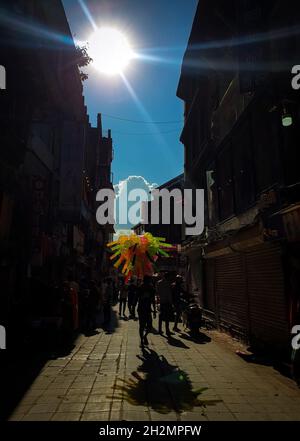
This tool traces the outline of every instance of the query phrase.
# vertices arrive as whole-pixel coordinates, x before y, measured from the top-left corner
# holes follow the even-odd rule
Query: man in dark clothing
[[[99,301],[99,292],[96,284],[94,280],[90,280],[89,291],[89,295],[87,299],[87,331],[89,332],[93,331],[96,327],[96,319],[97,309]]]
[[[87,279],[84,275],[84,277],[82,277],[80,281],[79,296],[79,321],[81,330],[84,332],[87,330],[88,318],[88,306],[89,288],[89,284]]]
[[[71,289],[68,281],[65,280],[63,283],[62,292],[62,339],[64,343],[68,345],[72,341],[74,326],[74,322],[72,302],[71,293]]]
[[[135,310],[137,298],[137,288],[133,280],[131,282],[128,288],[128,307],[130,315],[131,318],[135,319]]]
[[[173,331],[180,331],[177,325],[180,319],[182,311],[183,303],[184,290],[183,287],[183,278],[179,275],[177,275],[175,281],[172,285],[172,297],[175,315],[175,319],[174,324]]]
[[[139,320],[139,331],[141,342],[141,347],[145,347],[143,346],[148,344],[147,334],[151,331],[152,327],[152,305],[153,307],[154,317],[156,316],[155,301],[155,290],[151,282],[151,276],[144,276],[143,284],[138,288],[137,296],[138,304],[137,308]]]
[[[169,324],[172,314],[172,301],[173,303],[170,278],[170,273],[165,272],[162,279],[158,281],[157,286],[157,292],[160,304],[159,325],[159,332],[161,335],[163,334],[162,329],[162,323],[165,321],[166,333],[169,338],[172,334],[169,328]]]
[[[126,285],[124,281],[122,281],[121,284],[119,292],[119,313],[120,317],[122,316],[122,312],[123,312],[123,316],[125,319],[126,315],[125,315],[127,300],[128,290],[128,286]]]
[[[107,278],[103,286],[103,307],[104,321],[103,325],[104,329],[108,331],[111,320],[111,314],[113,299],[113,287],[112,280],[111,278]]]

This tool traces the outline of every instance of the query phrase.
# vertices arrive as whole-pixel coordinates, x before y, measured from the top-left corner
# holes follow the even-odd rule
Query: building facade
[[[109,239],[107,230],[96,223],[96,193],[100,185],[111,186],[112,139],[103,135],[100,114],[97,127],[91,127],[84,100],[82,83],[77,63],[78,56],[62,3],[60,0],[20,0],[0,1],[1,22],[0,27],[0,64],[4,66],[6,74],[6,88],[0,91],[0,246],[0,281],[1,285],[0,306],[0,323],[10,329],[25,322],[18,319],[35,315],[51,315],[51,301],[54,287],[62,282],[71,270],[78,278],[83,270],[96,279],[103,273],[105,243]],[[40,287],[40,300],[31,299],[32,283]]]
[[[185,266],[184,264],[185,260],[181,253],[181,246],[183,230],[183,225],[175,220],[175,208],[179,208],[182,212],[183,203],[184,177],[182,174],[155,188],[160,192],[164,189],[168,191],[171,197],[166,196],[166,202],[170,201],[169,221],[167,223],[163,222],[163,200],[160,196],[157,207],[158,218],[156,223],[152,222],[151,218],[153,207],[151,201],[142,203],[142,219],[148,219],[148,221],[143,220],[138,224],[132,228],[135,233],[139,235],[149,232],[154,236],[165,238],[166,242],[173,245],[173,247],[170,251],[170,257],[160,257],[157,262],[157,266],[160,271],[169,271],[175,274],[180,273],[184,273]]]
[[[229,1],[217,0],[213,5],[207,1],[199,1],[183,63],[177,94],[184,102],[185,120],[181,138],[185,151],[185,185],[205,189],[205,231],[201,236],[185,238],[183,249],[189,261],[187,270],[191,289],[197,292],[208,319],[216,326],[242,338],[257,348],[274,350],[284,357],[290,354],[291,327],[299,321],[299,293],[300,267],[299,228],[300,174],[297,162],[299,139],[299,115],[300,93],[291,87],[293,65],[299,64],[300,37],[294,30],[300,16],[299,6],[290,13],[283,1]]]

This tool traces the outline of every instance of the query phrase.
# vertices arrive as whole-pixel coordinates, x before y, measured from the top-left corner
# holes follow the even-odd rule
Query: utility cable
[[[176,124],[183,123],[183,120],[164,121],[144,121],[140,120],[128,119],[116,116],[110,115],[103,113],[101,113],[101,115],[106,117],[123,121],[136,123],[145,124]]]
[[[181,129],[175,129],[167,131],[148,132],[125,132],[114,130],[112,128],[112,135],[116,134],[129,135],[152,135],[165,134],[178,132]]]

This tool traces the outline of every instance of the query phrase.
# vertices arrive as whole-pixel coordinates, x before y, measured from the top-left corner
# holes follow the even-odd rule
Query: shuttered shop
[[[205,291],[204,308],[212,312],[215,312],[216,305],[215,298],[215,260],[213,259],[208,259],[206,260],[205,261],[205,276],[206,278]]]
[[[243,255],[239,254],[234,254],[220,257],[216,259],[216,294],[219,323],[220,327],[232,328],[245,335],[247,334],[248,326],[248,305],[246,287],[245,265],[244,264]]]
[[[287,306],[285,297],[284,280],[281,258],[281,250],[279,245],[275,244],[265,244],[265,245],[257,247],[245,254],[247,272],[248,284],[247,290],[249,299],[250,329],[250,333],[251,337],[270,344],[280,344],[285,345],[289,337],[287,315]]]

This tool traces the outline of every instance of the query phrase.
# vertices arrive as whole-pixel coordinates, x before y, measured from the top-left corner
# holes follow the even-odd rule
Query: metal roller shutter
[[[219,320],[219,324],[228,328],[236,329],[246,335],[248,328],[248,305],[246,289],[246,283],[245,268],[242,254],[234,254],[221,257],[216,259],[216,291],[217,305]]]
[[[204,305],[205,309],[209,310],[210,311],[215,312],[216,307],[215,294],[215,260],[213,259],[208,259],[210,260],[205,260],[205,290]]]
[[[286,344],[289,338],[287,306],[285,297],[284,280],[281,258],[281,247],[277,244],[267,244],[257,247],[246,254],[246,261],[248,280],[248,288],[250,319],[250,329],[251,337],[269,344]]]

